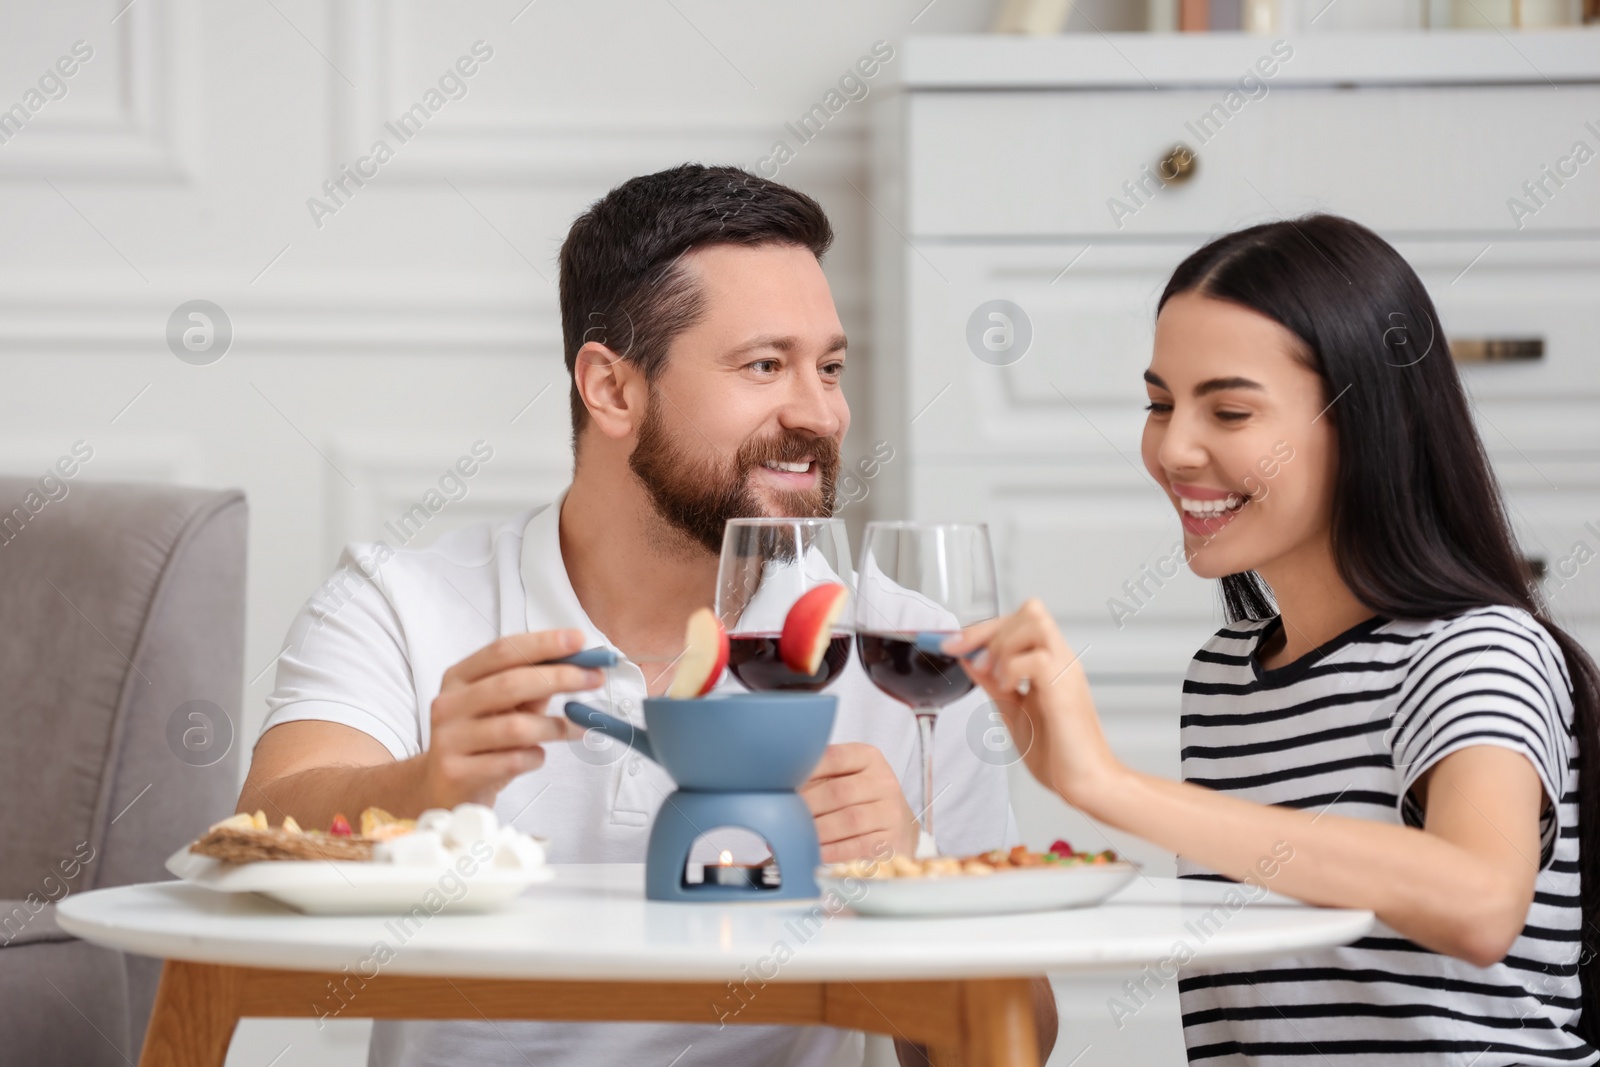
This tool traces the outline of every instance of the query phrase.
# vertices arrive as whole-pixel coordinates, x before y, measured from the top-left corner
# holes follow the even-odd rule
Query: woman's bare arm
[[[1425,829],[1254,803],[1203,787],[1140,773],[1121,765],[1105,740],[1082,666],[1042,604],[1033,599],[1011,617],[979,624],[946,645],[953,654],[987,646],[966,668],[995,700],[1015,735],[1035,738],[1024,758],[1035,776],[1089,816],[1179,853],[1226,876],[1250,880],[1309,903],[1370,909],[1392,928],[1421,945],[1483,966],[1503,958],[1525,924],[1538,870],[1540,813],[1545,800],[1538,773],[1526,755],[1489,745],[1464,749],[1442,758],[1415,787],[1425,803]],[[1028,694],[1018,697],[1018,682],[1030,679]]]

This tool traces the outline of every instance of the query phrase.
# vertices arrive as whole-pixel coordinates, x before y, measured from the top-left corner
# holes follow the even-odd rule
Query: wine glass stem
[[[916,717],[918,722],[922,773],[922,787],[923,809],[920,820],[923,839],[919,841],[918,858],[924,858],[922,845],[925,840],[929,854],[938,855],[934,837],[933,788],[933,735],[936,713],[917,712]]]

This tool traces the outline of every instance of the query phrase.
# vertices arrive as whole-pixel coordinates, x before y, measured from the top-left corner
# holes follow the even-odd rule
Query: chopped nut
[[[894,855],[888,863],[890,877],[914,877],[922,874],[922,866],[918,861],[899,855]]]
[[[834,877],[857,877],[873,879],[898,878],[937,878],[963,876],[987,877],[1013,870],[1053,867],[1074,867],[1082,865],[1121,862],[1111,848],[1098,853],[1084,852],[1067,852],[1061,847],[1044,852],[1034,852],[1021,844],[1008,850],[997,849],[965,856],[936,856],[922,861],[896,854],[885,859],[867,858],[830,864],[827,871]],[[1057,842],[1055,846],[1063,846],[1066,842]]]

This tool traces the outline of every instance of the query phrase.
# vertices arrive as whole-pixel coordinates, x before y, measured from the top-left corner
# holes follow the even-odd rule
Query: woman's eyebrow
[[[1264,391],[1264,386],[1253,380],[1239,376],[1209,379],[1195,387],[1194,394],[1197,398],[1211,393],[1232,389],[1251,389]],[[1143,375],[1144,381],[1163,390],[1171,391],[1163,379],[1151,371],[1146,370]]]
[[[1264,391],[1264,387],[1260,383],[1244,377],[1234,376],[1235,377],[1214,378],[1201,383],[1194,389],[1194,395],[1198,397],[1215,392],[1233,389],[1250,389]]]

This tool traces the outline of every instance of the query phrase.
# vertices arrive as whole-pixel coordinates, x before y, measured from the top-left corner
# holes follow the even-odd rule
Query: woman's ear
[[[577,353],[574,366],[575,385],[588,411],[590,421],[598,431],[608,438],[623,439],[637,429],[642,419],[647,391],[643,376],[636,366],[605,345],[592,341],[584,344]]]

